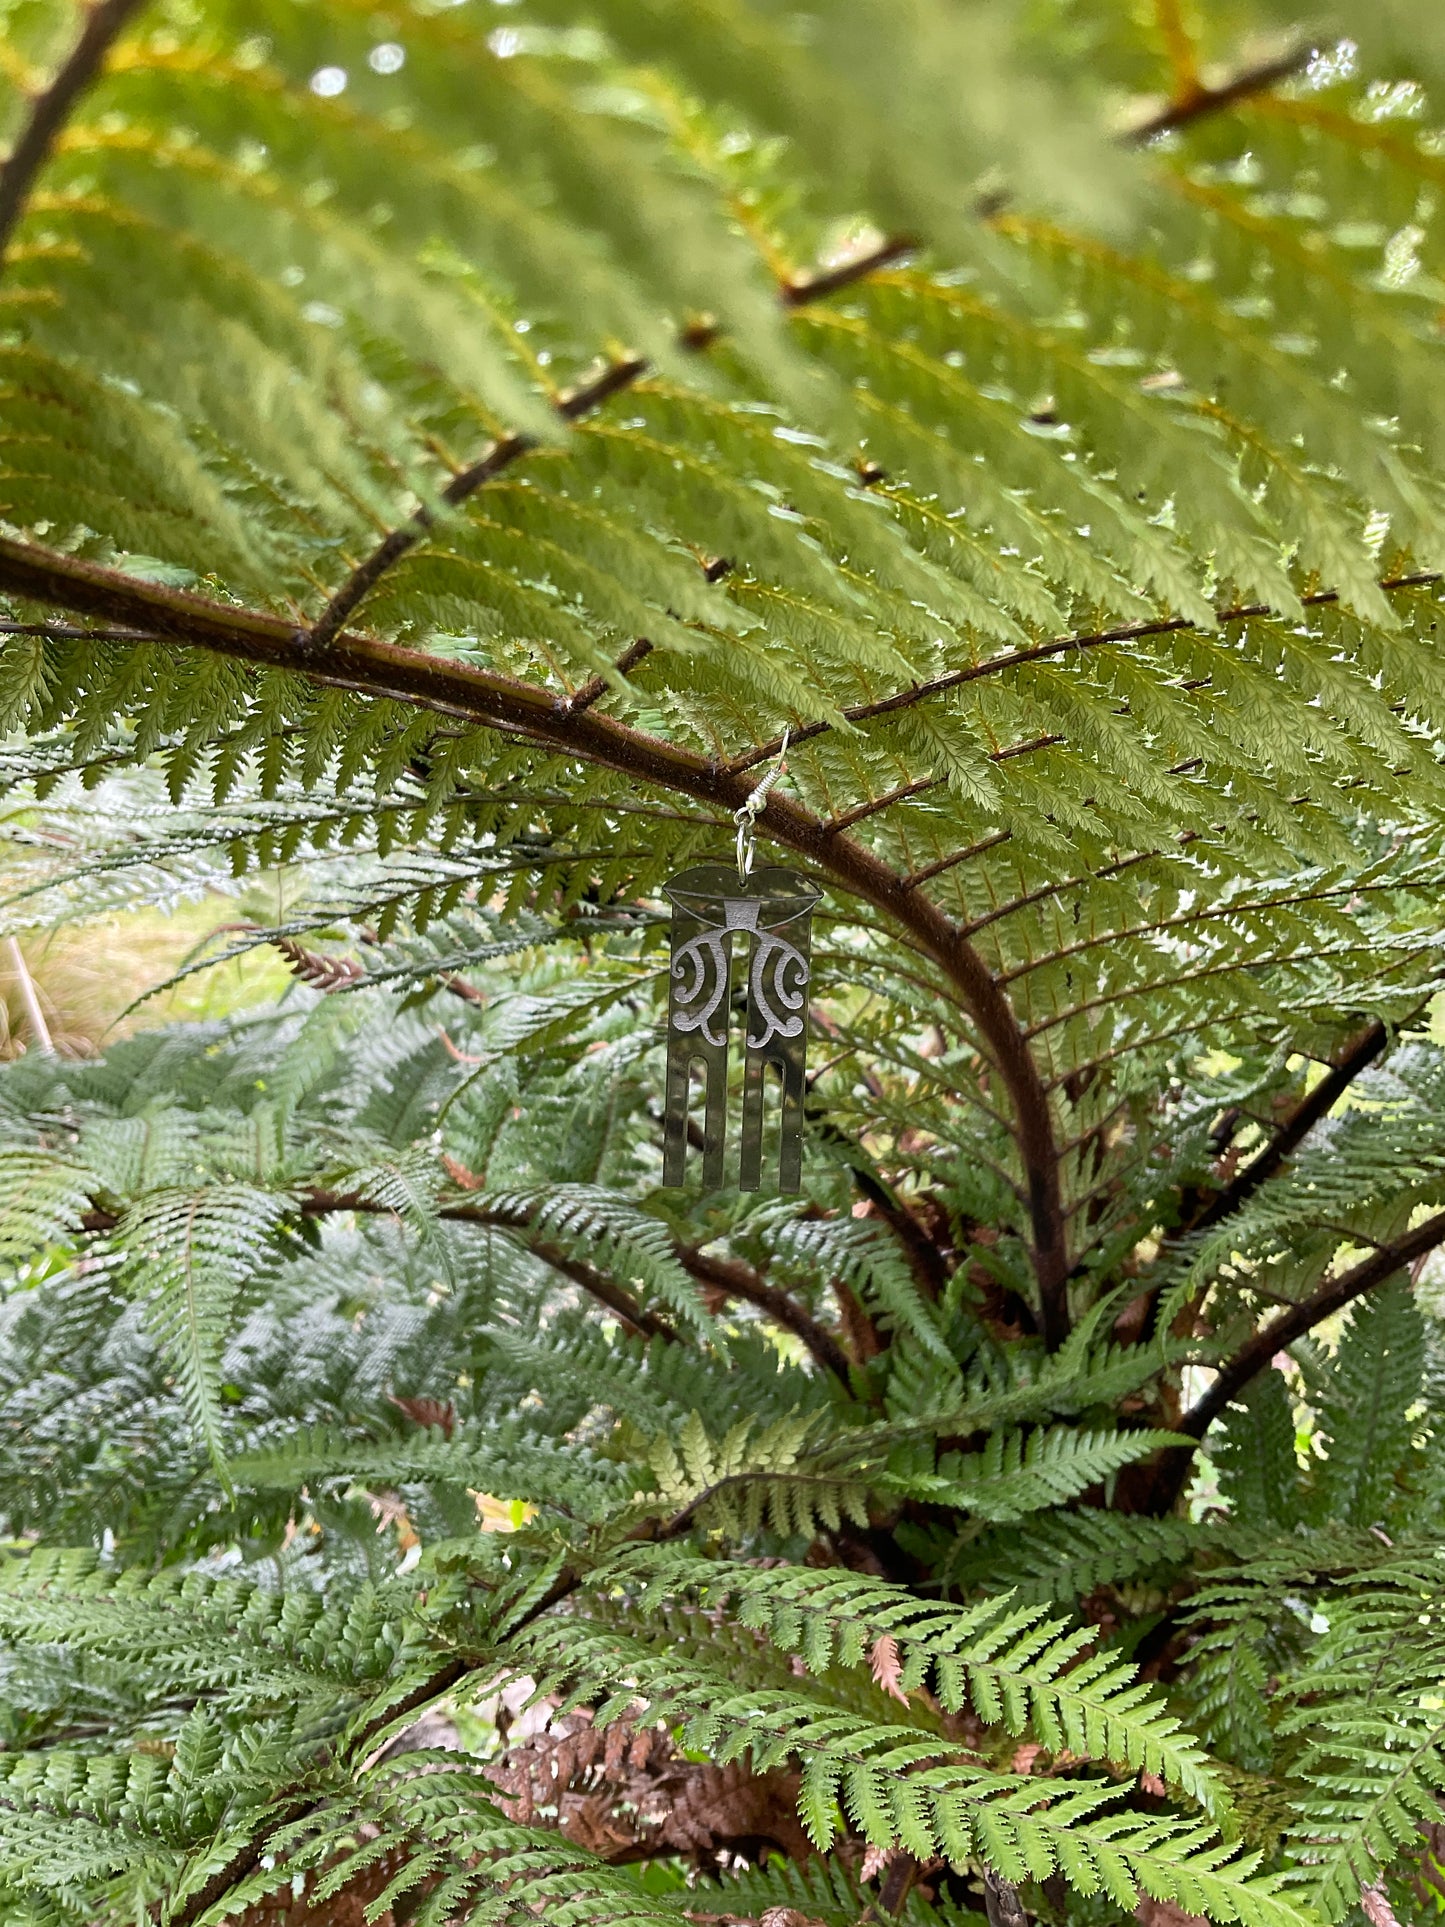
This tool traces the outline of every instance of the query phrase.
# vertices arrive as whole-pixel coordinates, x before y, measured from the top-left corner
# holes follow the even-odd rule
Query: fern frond
[[[1167,1445],[1184,1442],[1164,1432],[1096,1432],[1055,1425],[1028,1432],[1000,1430],[993,1433],[981,1453],[944,1453],[934,1473],[901,1468],[894,1474],[899,1491],[944,1502],[990,1522],[1011,1521],[1062,1503]]]
[[[647,1549],[631,1552],[603,1567],[590,1583],[640,1588],[639,1610],[672,1598],[693,1599],[702,1610],[736,1607],[739,1623],[762,1630],[784,1651],[800,1653],[811,1675],[822,1678],[832,1666],[860,1667],[881,1640],[891,1641],[898,1658],[897,1688],[904,1698],[921,1688],[951,1715],[969,1706],[988,1724],[1002,1723],[1013,1735],[1028,1732],[1051,1751],[1107,1760],[1159,1775],[1213,1812],[1228,1804],[1193,1742],[1177,1740],[1177,1725],[1127,1667],[1103,1652],[1081,1659],[1092,1638],[1035,1607],[1018,1608],[1008,1595],[965,1610],[921,1602],[897,1586],[858,1574],[788,1568],[760,1569]]]
[[[739,1694],[727,1673],[649,1642],[596,1631],[574,1618],[531,1632],[519,1650],[528,1667],[578,1697],[604,1692],[603,1681],[625,1676],[633,1682],[625,1691],[683,1723],[684,1740],[726,1759],[745,1751],[759,1770],[792,1750],[805,1761],[800,1812],[821,1847],[834,1838],[836,1801],[867,1839],[882,1848],[900,1844],[912,1854],[962,1860],[975,1851],[1008,1878],[1044,1877],[1056,1867],[1083,1893],[1107,1892],[1120,1905],[1142,1885],[1187,1905],[1204,1902],[1233,1918],[1281,1921],[1299,1918],[1272,1880],[1200,1828],[1104,1810],[1117,1795],[1107,1782],[1075,1782],[1039,1810],[1036,1786],[980,1767],[943,1761],[953,1744],[912,1720],[860,1717],[798,1684],[787,1692],[755,1688]],[[598,1714],[604,1722],[625,1710],[626,1700],[614,1693]]]
[[[0,1258],[12,1263],[30,1258],[50,1247],[72,1243],[89,1203],[92,1179],[84,1166],[70,1164],[46,1153],[11,1145],[0,1148]]]
[[[275,1194],[237,1185],[212,1187],[198,1193],[168,1186],[147,1192],[127,1211],[117,1228],[117,1243],[126,1255],[121,1281],[144,1303],[157,1340],[181,1381],[191,1418],[221,1478],[226,1479],[219,1414],[218,1368],[221,1346],[237,1292],[251,1276],[257,1248],[268,1242],[285,1206]]]
[[[1424,1329],[1417,1305],[1403,1281],[1396,1281],[1355,1307],[1341,1340],[1318,1416],[1326,1458],[1318,1473],[1311,1506],[1318,1517],[1367,1527],[1393,1509],[1399,1466],[1406,1460],[1415,1429],[1411,1414],[1420,1393],[1424,1359]]]
[[[323,1432],[298,1435],[268,1448],[237,1454],[227,1465],[236,1484],[295,1491],[312,1481],[340,1480],[385,1489],[398,1483],[439,1483],[497,1498],[556,1508],[566,1516],[590,1522],[621,1514],[631,1497],[635,1477],[629,1468],[575,1446],[560,1446],[518,1424],[471,1422],[456,1424],[448,1434],[435,1429],[409,1436],[370,1440]]]
[[[171,981],[270,942],[304,967],[278,1010],[153,1030],[141,1004],[92,1061],[31,1049],[0,1010],[0,1615],[0,1915],[50,1927],[135,1915],[200,1927],[291,1899],[433,1924],[534,1914],[677,1927],[725,1858],[769,1857],[705,1907],[957,1927],[975,1910],[1105,1923],[1159,1904],[1248,1927],[1304,1927],[1407,1871],[1440,1800],[1438,1241],[1445,1233],[1439,919],[1445,818],[1445,424],[1439,379],[1442,40],[1430,7],[1392,0],[1309,54],[1274,0],[1206,9],[825,0],[805,19],[764,0],[524,0],[496,9],[202,0],[141,19],[125,0],[10,8],[0,58],[0,902],[44,996],[79,920],[103,971],[108,917],[175,909],[218,926]],[[757,834],[816,881],[803,1199],[662,1186],[667,879],[731,852],[736,812],[757,808]],[[672,1768],[800,1803],[819,1854],[739,1825],[618,1846],[569,1780],[523,1824],[485,1770],[529,1679],[542,1718],[588,1726],[593,1789],[666,1802]],[[1209,1832],[1233,1789],[1245,1850]],[[418,1713],[457,1744],[405,1752]]]

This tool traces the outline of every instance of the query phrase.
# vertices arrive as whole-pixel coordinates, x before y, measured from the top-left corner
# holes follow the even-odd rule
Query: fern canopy
[[[1440,891],[1445,872],[1445,413],[1441,403],[1445,54],[1437,7],[1395,0],[1299,20],[1281,3],[782,0],[28,1],[0,10],[0,931],[29,1012],[0,1077],[0,1924],[442,1923],[968,1927],[1433,1921],[1445,1886],[1439,1249],[1445,1240]],[[750,798],[760,839],[817,885],[803,1200],[661,1184],[666,877],[728,850]],[[45,1022],[44,934],[198,900],[224,906],[187,972],[269,945],[300,981],[278,1005],[56,1052]]]

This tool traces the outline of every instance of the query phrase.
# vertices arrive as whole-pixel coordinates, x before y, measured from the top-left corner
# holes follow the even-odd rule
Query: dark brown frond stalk
[[[1048,642],[1011,651],[951,672],[874,701],[854,705],[842,711],[846,721],[860,722],[907,708],[977,680],[1060,655],[1193,630],[1198,626],[1184,617],[1163,617],[1118,625],[1102,631],[1057,638]],[[1445,572],[1431,570],[1386,577],[1378,585],[1384,593],[1434,586],[1445,580]],[[1216,622],[1221,626],[1244,621],[1267,619],[1276,613],[1265,603],[1228,606],[1216,612]],[[747,753],[730,766],[743,772],[775,758],[781,747],[781,736]],[[790,741],[793,748],[833,729],[827,721],[816,721],[791,730]],[[1321,590],[1300,597],[1304,607],[1332,606],[1340,601],[1338,590]]]
[[[712,1254],[698,1247],[681,1247],[676,1255],[686,1271],[704,1287],[755,1305],[786,1330],[798,1337],[819,1366],[835,1375],[846,1388],[850,1382],[849,1361],[839,1342],[787,1293],[772,1285],[744,1261]]]
[[[110,48],[142,4],[142,0],[99,0],[88,9],[82,30],[72,50],[47,87],[33,101],[29,118],[0,170],[0,259],[5,253],[35,181],[76,103],[98,78]]]
[[[829,828],[833,833],[840,833],[873,815],[922,793],[942,786],[945,779],[929,776],[909,783],[878,798],[858,805],[830,820]]]
[[[1199,1442],[1213,1423],[1279,1353],[1335,1314],[1445,1243],[1445,1211],[1437,1212],[1393,1244],[1387,1245],[1325,1283],[1309,1297],[1275,1317],[1220,1367],[1213,1382],[1188,1411],[1169,1428]],[[1172,1509],[1186,1485],[1193,1462],[1193,1447],[1168,1448],[1153,1463],[1143,1503],[1133,1508],[1160,1514]]]
[[[1389,1035],[1384,1024],[1375,1018],[1341,1049],[1327,1075],[1302,1099],[1262,1151],[1239,1171],[1230,1183],[1210,1201],[1189,1229],[1206,1230],[1228,1218],[1268,1179],[1274,1177],[1318,1122],[1325,1118],[1354,1081],[1383,1052]]]
[[[589,708],[605,694],[612,685],[607,677],[599,673],[593,676],[575,690],[566,700],[566,708],[573,713]],[[648,638],[638,638],[614,661],[613,668],[616,675],[624,677],[651,653],[654,646]]]
[[[906,887],[912,889],[962,864],[969,862],[1010,839],[1012,833],[1006,829],[995,832],[962,850],[954,852],[909,874],[905,881]]]
[[[779,296],[784,305],[791,308],[802,306],[852,285],[875,271],[917,251],[921,243],[911,236],[898,236],[884,241],[872,249],[829,267],[782,282],[779,289]]]
[[[442,1220],[513,1232],[536,1258],[578,1286],[628,1330],[645,1338],[659,1337],[675,1343],[678,1335],[666,1321],[639,1303],[609,1275],[532,1232],[526,1215],[493,1211],[484,1206],[458,1203],[440,1205],[437,1214]],[[342,1192],[314,1189],[301,1194],[298,1205],[304,1217],[319,1218],[346,1212],[388,1216],[391,1209],[358,1191]],[[98,1214],[92,1212],[86,1220],[86,1229],[102,1228]],[[460,1169],[453,1160],[445,1160],[449,1174],[458,1179]]]
[[[282,1793],[265,1811],[246,1840],[200,1884],[165,1911],[166,1927],[191,1927],[262,1863],[272,1837],[289,1825],[318,1810],[324,1803],[308,1793]],[[398,1700],[386,1702],[377,1714],[350,1738],[356,1757],[362,1758],[381,1736],[456,1688],[472,1669],[469,1660],[459,1656],[450,1658]],[[517,1631],[539,1618],[573,1593],[581,1582],[578,1573],[564,1566],[547,1589],[519,1618],[512,1630]],[[152,1905],[152,1919],[160,1920],[162,1903]]]
[[[984,1875],[985,1909],[989,1927],[1028,1927],[1029,1917],[1023,1907],[1017,1888],[991,1869],[986,1869]]]
[[[1223,111],[1299,73],[1311,59],[1314,49],[1307,43],[1245,69],[1217,87],[1196,86],[1139,124],[1129,129],[1123,137],[1127,144],[1139,145],[1201,119]]]
[[[1231,1359],[1220,1368],[1212,1384],[1174,1428],[1200,1440],[1212,1422],[1278,1353],[1364,1294],[1390,1280],[1403,1269],[1445,1242],[1445,1214],[1444,1210],[1433,1215],[1393,1244],[1387,1245],[1320,1287],[1315,1293],[1265,1326]]]
[[[349,575],[302,641],[307,653],[333,641],[380,578],[435,527],[438,516],[425,504],[416,510],[409,521],[391,532]],[[494,442],[477,461],[454,476],[441,492],[442,502],[455,508],[487,482],[498,476],[537,445],[531,436],[508,433]],[[556,397],[554,408],[563,421],[574,422],[646,372],[647,362],[631,355],[611,363],[595,378]]]

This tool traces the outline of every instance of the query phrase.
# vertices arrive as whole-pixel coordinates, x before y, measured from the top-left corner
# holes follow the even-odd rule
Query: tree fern
[[[828,0],[805,19],[764,0],[518,0],[507,8],[41,1],[6,18],[0,171],[0,904],[38,959],[56,925],[214,899],[218,928],[181,974],[269,945],[298,981],[277,1010],[132,1035],[81,1062],[16,1033],[0,1093],[0,1915],[40,1927],[150,1912],[174,1927],[278,1917],[288,1893],[340,1918],[694,1921],[1113,1924],[1156,1903],[1252,1927],[1341,1918],[1383,1882],[1406,1927],[1430,1906],[1413,1874],[1444,1789],[1438,1727],[1440,1039],[1442,421],[1438,369],[1441,36],[1429,7],[1346,8],[1331,33],[1264,0],[1207,9]],[[803,1201],[661,1183],[667,877],[731,850],[732,818],[772,770],[757,835],[818,884]],[[546,1721],[555,1796],[523,1820],[506,1795]],[[637,1818],[660,1805],[690,1814],[686,1849]]]

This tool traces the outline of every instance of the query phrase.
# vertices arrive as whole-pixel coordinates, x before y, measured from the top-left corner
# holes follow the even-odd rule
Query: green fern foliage
[[[1440,912],[1445,842],[1440,220],[1445,53],[1435,8],[1405,0],[1308,19],[1277,3],[775,0],[310,0],[37,0],[0,10],[0,1771],[0,1924],[510,1924],[1092,1927],[1433,1921],[1444,1783],[1439,1249],[1445,1244]],[[815,886],[801,1197],[663,1183],[669,876],[732,855],[738,816]],[[92,1057],[56,1051],[45,1020],[50,933],[85,931],[103,970],[109,918],[189,907],[210,931],[170,982],[269,949],[296,981],[274,1006],[169,1026],[133,1009]]]
[[[1408,1461],[1423,1368],[1424,1336],[1419,1312],[1404,1282],[1396,1281],[1355,1308],[1340,1343],[1328,1400],[1321,1403],[1320,1424],[1328,1452],[1313,1501],[1320,1517],[1368,1527],[1389,1513],[1400,1466]]]

